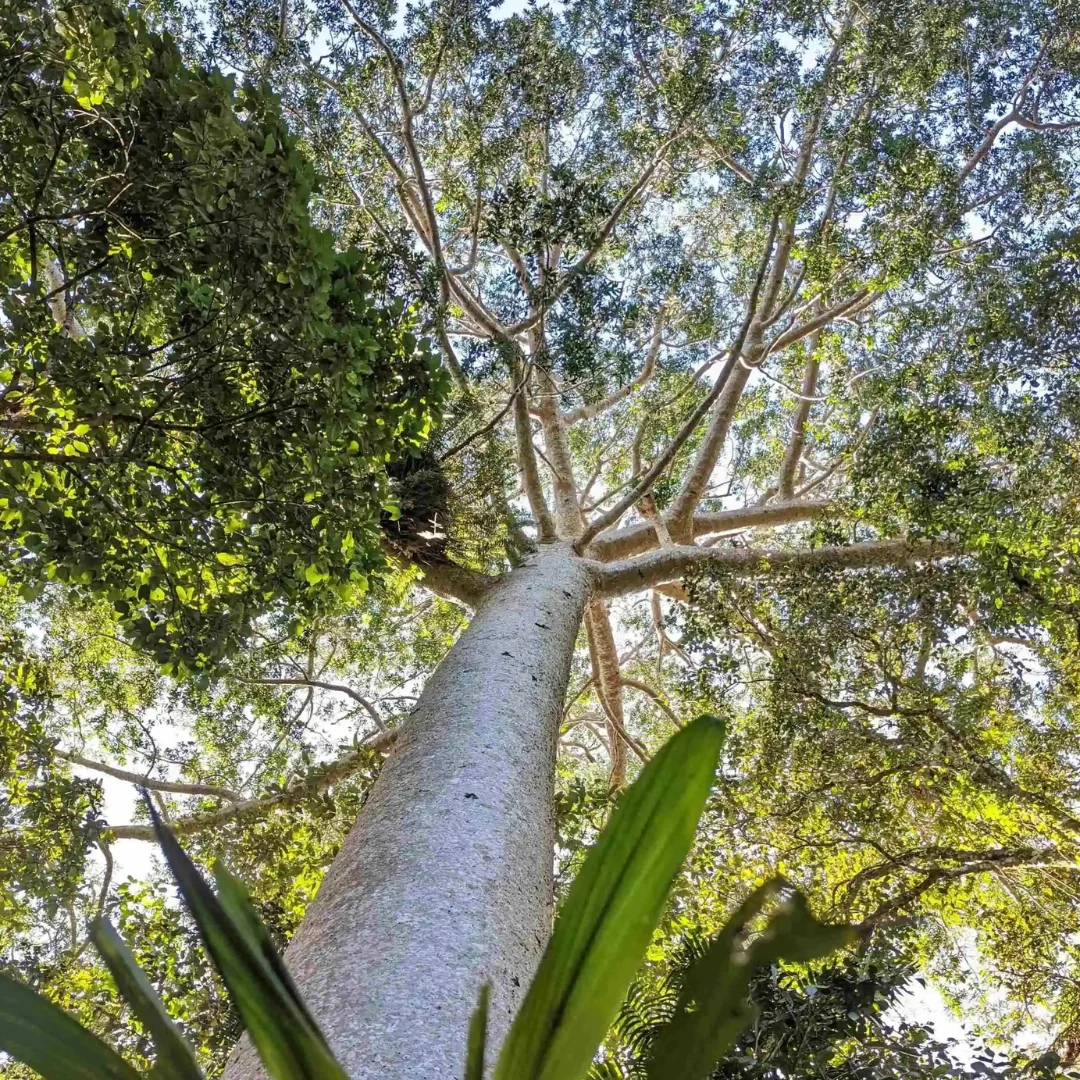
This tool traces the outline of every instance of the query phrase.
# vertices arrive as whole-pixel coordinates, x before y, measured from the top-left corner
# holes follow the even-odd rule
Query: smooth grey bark
[[[355,1080],[452,1080],[463,1075],[466,1028],[482,982],[493,983],[488,1045],[498,1047],[520,1003],[550,933],[552,913],[553,794],[556,747],[573,649],[589,587],[589,567],[563,544],[551,544],[494,586],[463,635],[428,681],[418,703],[285,957],[289,969],[347,1073]],[[224,1074],[227,1080],[254,1080],[265,1076],[246,1037],[238,1046]]]

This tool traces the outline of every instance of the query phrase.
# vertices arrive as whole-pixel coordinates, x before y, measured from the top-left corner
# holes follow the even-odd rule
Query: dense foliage
[[[384,470],[387,460],[414,453],[427,434],[440,387],[433,360],[415,336],[401,300],[382,294],[384,273],[378,261],[354,248],[337,251],[333,235],[312,225],[308,208],[316,177],[266,88],[236,89],[232,77],[184,65],[173,42],[149,32],[138,16],[101,4],[6,4],[2,23],[0,269],[3,285],[0,494],[7,574],[30,594],[52,579],[112,600],[127,632],[162,663],[204,668],[243,641],[254,617],[285,600],[298,615],[362,595],[379,559],[376,528],[390,497]]]

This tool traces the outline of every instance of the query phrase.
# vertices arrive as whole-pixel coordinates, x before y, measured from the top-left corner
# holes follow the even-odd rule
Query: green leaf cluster
[[[4,292],[0,334],[0,532],[11,578],[30,596],[52,579],[113,602],[130,636],[168,666],[203,669],[236,649],[256,615],[284,604],[304,616],[361,594],[381,565],[377,524],[389,494],[385,463],[415,453],[428,435],[443,387],[436,361],[415,334],[409,308],[390,293],[378,251],[337,250],[333,236],[312,223],[309,207],[318,179],[286,127],[277,100],[264,87],[237,88],[230,76],[185,65],[171,39],[150,32],[137,14],[99,0],[90,4],[6,4],[0,24],[0,139],[5,189],[0,204],[0,277]]]

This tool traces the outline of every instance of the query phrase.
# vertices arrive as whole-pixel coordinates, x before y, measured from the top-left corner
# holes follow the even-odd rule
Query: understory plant
[[[711,715],[702,715],[671,739],[620,800],[574,882],[521,1009],[494,1063],[494,1080],[570,1080],[585,1077],[645,953],[675,879],[689,851],[714,778],[726,725]],[[827,955],[852,940],[852,928],[818,923],[801,894],[779,878],[752,891],[687,972],[674,1011],[653,1042],[646,1073],[650,1080],[703,1080],[753,1017],[747,991],[755,970],[781,960],[807,962]],[[214,866],[215,893],[148,802],[157,836],[182,897],[247,1032],[272,1080],[347,1080],[318,1024],[306,1007],[240,881],[219,862]],[[192,1049],[108,919],[97,919],[90,936],[121,993],[154,1042],[157,1060],[148,1074],[141,1074],[112,1048],[30,987],[0,974],[0,1049],[52,1080],[202,1080],[203,1075]],[[490,1065],[486,1044],[489,987],[483,986],[467,1037],[465,1080],[482,1080]]]

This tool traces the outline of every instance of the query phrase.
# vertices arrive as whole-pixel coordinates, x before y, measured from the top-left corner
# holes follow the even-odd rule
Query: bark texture
[[[621,790],[626,784],[628,745],[622,733],[625,729],[619,658],[606,603],[601,599],[593,599],[588,604],[585,615],[594,683],[599,697],[608,716],[606,727],[611,762],[610,785],[613,790]]]
[[[553,784],[557,739],[573,648],[589,587],[588,565],[562,545],[544,545],[539,553],[493,588],[464,634],[431,678],[368,800],[286,954],[287,965],[344,1068],[356,1080],[452,1080],[463,1075],[466,1029],[482,981],[493,982],[489,1045],[497,1049],[519,1004],[549,935],[552,915]],[[246,1039],[240,1043],[224,1074],[227,1080],[261,1080],[265,1075]]]

